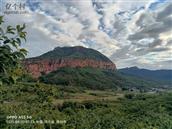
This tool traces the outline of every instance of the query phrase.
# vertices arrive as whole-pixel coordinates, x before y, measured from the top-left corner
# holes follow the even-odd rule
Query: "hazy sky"
[[[117,66],[117,68],[136,66],[143,68],[154,69],[172,69],[172,0],[27,0],[24,2],[24,0],[1,0],[1,12],[5,17],[6,24],[13,24],[11,25],[26,23],[28,35],[27,36],[27,43],[23,45],[29,50],[28,57],[38,56],[58,46],[72,46],[79,45],[95,49],[101,52],[111,59]],[[3,13],[6,3],[19,3],[21,2],[26,4],[25,10],[29,13],[23,14],[10,14],[8,15]]]

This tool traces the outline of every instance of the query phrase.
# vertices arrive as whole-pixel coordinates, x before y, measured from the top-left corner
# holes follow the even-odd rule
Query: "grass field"
[[[66,97],[59,99],[55,99],[53,100],[53,104],[56,105],[60,104],[60,105],[64,103],[65,102],[77,102],[92,101],[114,101],[118,99],[119,98],[125,97],[124,96],[124,94],[122,93],[116,93],[112,91],[105,91],[95,90],[97,91],[91,90],[85,90],[85,92],[83,93],[71,93],[66,95]]]

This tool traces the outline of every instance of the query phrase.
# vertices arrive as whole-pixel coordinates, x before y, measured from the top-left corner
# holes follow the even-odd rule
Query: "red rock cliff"
[[[104,61],[100,61],[91,59],[67,59],[63,58],[65,59],[55,59],[57,60],[45,59],[28,59],[24,61],[23,62],[25,67],[27,71],[33,75],[33,77],[39,77],[42,73],[46,74],[53,71],[63,67],[70,67],[74,68],[79,67],[89,67],[105,69],[114,70],[116,69],[116,67],[114,63],[109,61],[109,62]]]

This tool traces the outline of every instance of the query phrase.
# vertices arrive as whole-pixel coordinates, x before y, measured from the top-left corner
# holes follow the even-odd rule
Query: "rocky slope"
[[[59,69],[60,68],[64,67],[79,68],[87,67],[98,68],[102,69],[115,70],[116,68],[115,64],[111,61],[105,56],[99,52],[95,50],[87,48],[81,47],[82,46],[78,46],[76,47],[58,47],[53,50],[42,55],[38,57],[30,58],[27,59],[23,61],[25,68],[25,69],[35,77],[37,78],[43,74],[46,74]]]

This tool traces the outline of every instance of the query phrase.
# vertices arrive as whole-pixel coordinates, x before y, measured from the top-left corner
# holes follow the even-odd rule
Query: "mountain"
[[[118,71],[124,74],[129,75],[140,77],[144,79],[149,80],[155,81],[167,84],[171,84],[172,86],[172,70],[155,70],[141,69],[137,67],[129,67],[131,68],[127,68],[119,69]]]
[[[82,68],[87,67],[98,68],[102,69],[115,70],[116,69],[116,65],[110,60],[105,56],[99,52],[93,49],[87,48],[80,46],[77,46],[73,47],[58,47],[53,50],[46,53],[40,56],[32,58],[29,58],[23,61],[23,63],[25,67],[25,69],[35,77],[37,78],[42,75],[47,74],[58,69],[65,67],[78,68],[76,67]]]
[[[150,89],[153,87],[157,87],[161,86],[156,82],[142,79],[135,76],[130,76],[127,74],[122,74],[116,69],[116,65],[108,58],[99,52],[93,49],[81,47],[82,46],[78,46],[74,47],[58,47],[53,50],[46,53],[40,56],[32,58],[25,59],[23,62],[25,69],[41,82],[52,84],[62,85],[69,86],[76,86],[94,89],[107,89],[111,88],[116,89],[129,89],[133,88],[138,89]]]

